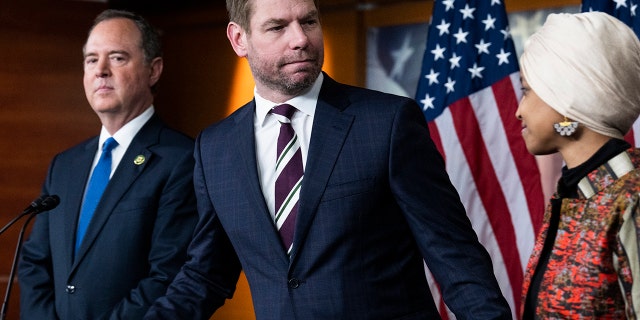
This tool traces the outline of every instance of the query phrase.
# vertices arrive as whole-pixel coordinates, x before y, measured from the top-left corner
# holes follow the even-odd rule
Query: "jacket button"
[[[73,294],[75,291],[75,286],[71,285],[67,285],[65,291],[66,293]]]
[[[296,279],[297,278],[293,278],[288,280],[288,286],[293,289],[295,289],[299,287],[300,285],[300,280]]]

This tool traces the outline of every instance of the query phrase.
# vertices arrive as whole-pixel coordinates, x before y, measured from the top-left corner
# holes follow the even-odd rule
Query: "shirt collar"
[[[126,150],[135,136],[142,127],[153,115],[155,111],[153,105],[148,108],[141,114],[127,123],[115,133],[114,133],[113,137],[118,143],[118,147],[122,147]],[[100,151],[105,140],[112,136],[108,132],[104,126],[102,126],[100,135],[99,140],[99,147]]]
[[[607,142],[585,162],[573,168],[569,169],[565,166],[562,169],[562,176],[558,183],[557,190],[561,197],[569,197],[574,198],[578,196],[578,185],[581,180],[589,174],[617,155],[631,147],[631,145],[624,140],[612,138]]]
[[[310,90],[303,94],[304,95],[297,96],[285,102],[293,106],[300,111],[311,117],[315,114],[315,110],[319,94],[322,84],[324,78],[322,73],[320,73]],[[254,88],[254,96],[256,107],[256,119],[258,124],[263,125],[267,115],[272,108],[280,104],[267,100],[259,95]]]

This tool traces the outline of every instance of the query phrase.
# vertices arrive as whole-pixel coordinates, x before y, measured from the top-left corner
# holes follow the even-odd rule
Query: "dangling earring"
[[[565,116],[563,121],[562,121],[558,123],[554,123],[554,128],[556,132],[562,136],[570,136],[575,133],[579,123],[575,121],[569,121],[569,119]]]

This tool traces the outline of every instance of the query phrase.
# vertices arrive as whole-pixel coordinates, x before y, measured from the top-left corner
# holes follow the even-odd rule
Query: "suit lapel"
[[[98,137],[93,139],[84,147],[84,151],[74,158],[71,164],[69,172],[68,187],[65,191],[65,195],[61,195],[61,199],[65,199],[60,203],[65,206],[61,211],[64,215],[64,230],[63,234],[64,240],[61,245],[64,256],[67,257],[68,265],[64,267],[70,268],[73,261],[73,250],[75,243],[75,239],[78,217],[83,199],[86,185],[88,180],[92,165],[98,145]]]
[[[354,120],[354,116],[342,112],[348,105],[347,95],[340,89],[339,85],[325,74],[324,81],[319,97],[314,117],[313,128],[301,192],[292,252],[291,259],[292,263],[304,244],[305,239],[337,159]]]
[[[233,141],[231,145],[238,149],[240,168],[241,166],[241,175],[239,182],[245,192],[252,202],[250,208],[243,210],[238,210],[237,214],[244,214],[249,215],[240,221],[249,221],[259,219],[257,225],[261,229],[252,231],[266,236],[269,243],[266,247],[274,251],[275,255],[282,257],[284,263],[288,263],[288,259],[285,251],[280,241],[279,235],[265,201],[261,186],[257,165],[257,158],[255,150],[255,139],[254,124],[255,102],[251,101],[242,111],[245,114],[240,114],[236,119],[236,126],[230,136]]]
[[[153,161],[153,155],[149,148],[151,146],[157,144],[159,137],[159,132],[162,127],[162,124],[157,116],[154,116],[143,126],[134,138],[125,153],[105,190],[88,227],[82,243],[76,255],[73,265],[73,269],[80,263],[95,240],[103,228],[109,217],[120,200],[149,163]],[[135,161],[140,156],[144,157],[144,161]]]

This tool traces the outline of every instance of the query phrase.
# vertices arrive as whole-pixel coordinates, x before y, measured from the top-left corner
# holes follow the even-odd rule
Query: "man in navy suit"
[[[59,207],[37,217],[29,239],[25,242],[19,265],[20,303],[20,319],[141,319],[153,301],[163,294],[186,259],[186,253],[198,217],[192,180],[194,163],[192,139],[165,126],[153,110],[153,89],[161,75],[163,66],[159,36],[144,19],[125,11],[107,10],[97,17],[84,47],[84,87],[89,103],[103,124],[100,135],[58,154],[51,163],[42,193],[60,195]],[[103,142],[112,137],[118,143],[111,153],[110,178],[93,214],[88,216],[86,234],[78,223],[81,210],[89,201],[83,201],[89,179],[100,156]]]
[[[163,297],[154,303],[144,319],[206,319],[232,295],[241,270],[245,271],[250,287],[257,320],[315,319],[438,319],[439,315],[426,280],[423,258],[435,277],[447,304],[459,319],[511,319],[511,313],[494,276],[490,259],[473,230],[457,193],[446,174],[443,161],[430,138],[425,118],[414,100],[337,83],[321,70],[323,62],[323,41],[316,0],[226,0],[230,18],[227,35],[237,55],[248,59],[255,81],[255,98],[226,119],[204,130],[196,140],[196,167],[194,176],[200,219],[189,248],[189,259]],[[275,162],[280,128],[290,121],[281,117],[278,110],[283,102],[296,108],[289,118],[298,140],[289,146],[300,150],[304,170],[300,188],[293,188],[285,202],[295,210],[292,245],[280,234],[287,222],[280,224],[281,214],[294,211],[279,211],[278,181],[281,173]],[[293,153],[282,162],[291,161],[297,156]]]

